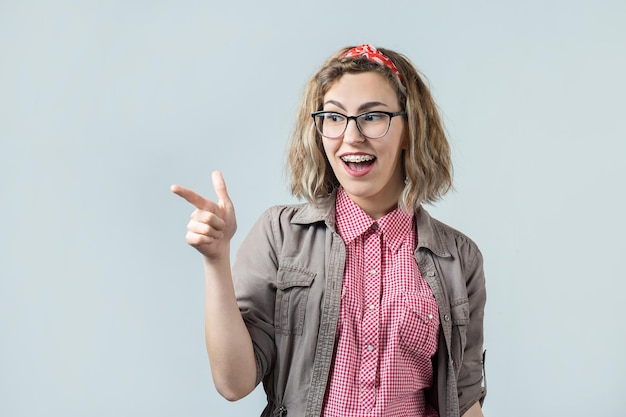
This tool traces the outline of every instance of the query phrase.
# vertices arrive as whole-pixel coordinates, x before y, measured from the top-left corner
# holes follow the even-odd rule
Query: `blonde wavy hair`
[[[419,73],[409,59],[403,55],[388,49],[378,48],[378,50],[392,60],[400,74],[401,79],[390,68],[362,57],[348,58],[342,57],[351,47],[345,47],[338,51],[327,60],[307,84],[299,106],[296,124],[291,138],[287,157],[291,180],[291,191],[294,196],[305,199],[316,204],[335,190],[339,185],[324,151],[321,137],[315,127],[311,113],[322,109],[324,96],[333,84],[345,73],[376,72],[386,77],[395,89],[399,102],[406,114],[407,127],[405,131],[408,146],[402,158],[405,185],[398,203],[400,207],[408,211],[413,210],[423,203],[431,203],[440,199],[452,186],[452,169],[450,149],[436,104]]]

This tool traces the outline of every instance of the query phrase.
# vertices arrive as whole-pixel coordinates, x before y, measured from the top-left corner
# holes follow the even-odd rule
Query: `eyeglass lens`
[[[380,138],[386,134],[390,125],[390,117],[387,113],[369,112],[358,116],[355,119],[359,130],[361,134],[369,138]],[[319,133],[328,138],[337,138],[344,134],[349,121],[348,117],[339,113],[328,112],[319,114],[315,116],[315,123]]]

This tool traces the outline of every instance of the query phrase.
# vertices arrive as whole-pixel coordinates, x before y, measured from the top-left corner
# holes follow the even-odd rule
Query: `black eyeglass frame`
[[[393,117],[402,115],[406,115],[406,111],[391,112],[383,111],[368,111],[355,116],[350,116],[334,111],[322,111],[324,110],[311,113],[311,117],[313,118],[316,129],[319,134],[329,139],[338,139],[344,134],[347,129],[348,124],[350,120],[354,120],[359,133],[366,139],[379,139],[383,137],[388,133]],[[385,131],[382,135],[375,137],[368,136],[363,133],[357,119],[368,114],[384,114],[389,117],[387,129]],[[345,128],[339,136],[331,137],[324,135],[318,126],[316,117],[324,114],[336,114],[346,118]]]

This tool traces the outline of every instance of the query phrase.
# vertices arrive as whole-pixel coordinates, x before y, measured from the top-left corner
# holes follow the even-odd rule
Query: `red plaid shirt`
[[[338,192],[336,207],[337,229],[346,244],[347,252],[334,359],[322,415],[335,417],[386,416],[436,417],[437,413],[426,399],[425,392],[433,383],[432,357],[437,350],[439,322],[437,304],[428,285],[421,275],[413,256],[416,244],[413,216],[397,209],[376,221],[364,212],[340,188]]]

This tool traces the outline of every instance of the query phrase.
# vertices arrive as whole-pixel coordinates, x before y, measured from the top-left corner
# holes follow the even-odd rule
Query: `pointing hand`
[[[193,191],[178,185],[171,185],[171,191],[183,198],[195,207],[187,227],[186,242],[195,248],[206,257],[211,260],[216,260],[229,255],[230,242],[237,228],[234,207],[228,195],[226,186],[222,174],[215,170],[212,174],[212,182],[218,199],[217,203],[207,199]]]

